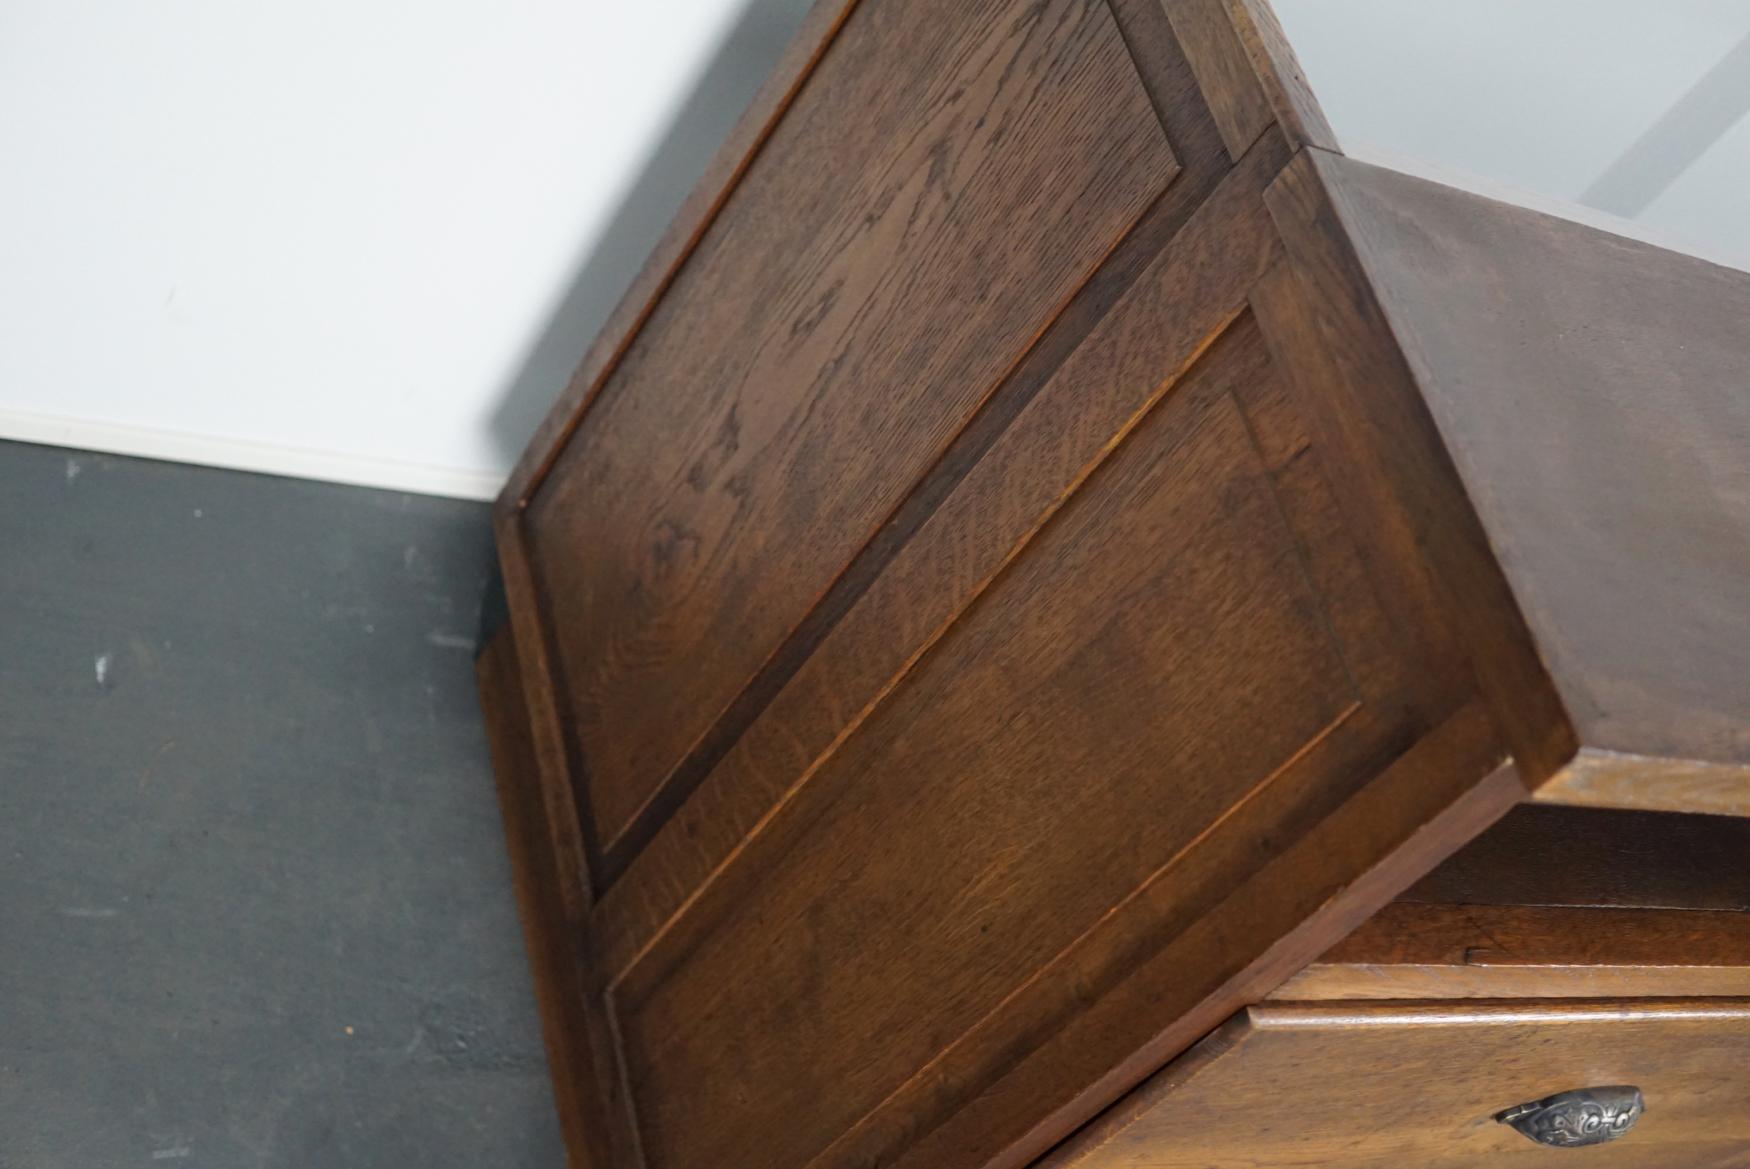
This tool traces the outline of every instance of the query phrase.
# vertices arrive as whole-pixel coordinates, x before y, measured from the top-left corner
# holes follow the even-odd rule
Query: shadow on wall
[[[516,459],[569,380],[588,347],[718,149],[776,63],[812,5],[812,0],[747,0],[624,199],[584,258],[566,294],[504,391],[490,422],[492,439],[509,462]]]

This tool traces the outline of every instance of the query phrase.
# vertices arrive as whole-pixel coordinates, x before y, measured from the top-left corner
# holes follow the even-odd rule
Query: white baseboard
[[[505,474],[250,442],[184,432],[0,409],[0,438],[19,441],[323,481],[474,500],[492,500],[503,486]]]

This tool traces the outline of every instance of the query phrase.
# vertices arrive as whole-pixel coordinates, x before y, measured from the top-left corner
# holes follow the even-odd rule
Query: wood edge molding
[[[476,669],[517,901],[531,968],[553,1091],[568,1163],[572,1169],[612,1169],[643,1164],[607,1006],[592,987],[581,938],[563,900],[549,828],[550,819],[524,696],[522,670],[513,631],[505,626],[490,640],[477,660]]]
[[[1750,766],[1701,760],[1658,757],[1583,746],[1573,758],[1533,794],[1539,802],[1570,806],[1692,813],[1745,817],[1750,815]]]
[[[1253,298],[1266,332],[1301,387],[1313,421],[1349,457],[1357,473],[1371,477],[1383,505],[1371,505],[1382,540],[1410,550],[1421,566],[1416,591],[1435,600],[1435,620],[1467,660],[1530,788],[1540,786],[1572,761],[1580,746],[1573,723],[1421,390],[1430,377],[1383,301],[1364,260],[1367,223],[1345,196],[1343,168],[1354,164],[1342,156],[1312,146],[1300,150],[1264,195],[1282,237],[1289,262],[1260,285]],[[1357,529],[1368,526],[1358,513]]]
[[[1077,1165],[1122,1134],[1166,1099],[1189,1084],[1223,1057],[1237,1051],[1254,1032],[1247,1011],[1242,1010],[1139,1086],[1037,1162],[1033,1169],[1065,1169]]]
[[[1165,9],[1172,31],[1216,122],[1230,159],[1237,162],[1277,116],[1231,14],[1224,7],[1223,0],[1168,0]]]
[[[909,1134],[904,1149],[859,1148],[831,1161],[817,1159],[808,1169],[879,1163],[899,1169],[929,1169],[967,1146],[991,1149],[983,1169],[1024,1169],[1252,1003],[1259,1001],[1526,798],[1524,787],[1485,708],[1472,702],[1418,740],[1308,834],[1270,861],[1188,929],[1133,969],[1124,982],[1015,1063],[1002,1077],[932,1130]],[[1317,897],[1316,908],[1249,961],[1201,991],[1186,989],[1185,963],[1239,924],[1255,931],[1293,908],[1290,901]],[[1085,1060],[1096,1038],[1103,1058],[1117,1033],[1132,1036],[1130,1052],[1070,1097],[1053,1103],[1023,1131],[1001,1134],[1008,1097],[1040,1082],[1062,1083],[1056,1069]],[[1147,1038],[1135,1039],[1141,1019],[1160,1016],[1163,986],[1197,994],[1196,1001]],[[1351,879],[1309,886],[1304,873],[1341,867],[1344,860],[1356,861],[1361,869]],[[1407,819],[1402,831],[1384,827]]]
[[[1273,1002],[1381,1002],[1434,1000],[1443,1001],[1521,999],[1568,1001],[1602,995],[1625,998],[1709,998],[1750,996],[1750,970],[1738,968],[1661,968],[1649,966],[1611,966],[1514,968],[1394,965],[1382,968],[1315,965],[1265,1000]]]
[[[1442,1026],[1522,1026],[1528,1024],[1575,1024],[1594,1027],[1599,1024],[1669,1021],[1750,1020],[1750,998],[1651,999],[1645,1000],[1603,998],[1566,1000],[1488,1000],[1361,1003],[1262,1003],[1247,1011],[1252,1025],[1257,1030],[1283,1029]]]
[[[745,174],[852,14],[860,0],[816,0],[801,27],[716,154],[586,352],[577,369],[517,461],[494,507],[497,515],[515,514],[526,507],[598,394]]]
[[[526,551],[521,510],[496,512],[494,529],[510,619],[482,653],[478,667],[482,700],[494,728],[494,761],[523,918],[571,1169],[638,1169],[645,1163],[613,1007],[588,948],[587,920],[594,904],[594,887],[553,686],[547,636]],[[527,898],[520,891],[525,884],[539,887],[539,894]]]
[[[1428,1000],[1455,998],[1508,999],[1631,997],[1673,998],[1750,996],[1750,915],[1727,911],[1549,906],[1454,905],[1396,901],[1270,995],[1279,1001]]]
[[[494,532],[511,631],[516,641],[522,703],[530,729],[536,778],[539,782],[559,885],[569,919],[581,926],[595,902],[595,887],[560,715],[546,624],[538,600],[539,590],[528,555],[521,512],[511,511],[495,515]]]
[[[1161,0],[1175,34],[1217,122],[1230,157],[1237,161],[1264,130],[1275,123],[1293,149],[1311,145],[1338,152],[1337,140],[1306,79],[1288,39],[1267,0]]]
[[[1182,185],[1194,185],[1201,189],[1212,187],[1232,164],[1219,127],[1160,0],[1108,0],[1109,11],[1168,141],[1168,147],[1185,172],[1179,180]]]
[[[1273,109],[1279,126],[1293,145],[1315,147],[1339,154],[1343,152],[1269,0],[1225,0],[1229,18]]]

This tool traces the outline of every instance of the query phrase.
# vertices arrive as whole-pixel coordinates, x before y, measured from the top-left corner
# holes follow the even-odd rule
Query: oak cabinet
[[[1342,157],[1265,5],[1251,0],[824,0],[537,435],[495,511],[510,619],[481,657],[482,685],[571,1158],[588,1169],[1018,1167],[1045,1155],[1219,1027],[1258,1027],[1265,997],[1525,799],[1685,811],[1750,811],[1750,528],[1746,515],[1750,277]]]

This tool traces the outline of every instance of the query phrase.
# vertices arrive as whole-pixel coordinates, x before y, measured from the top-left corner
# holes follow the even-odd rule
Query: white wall
[[[461,495],[489,496],[601,321],[807,8],[805,0],[0,0],[0,435]],[[1750,29],[1750,2],[1731,0],[1277,0],[1281,15],[1344,140],[1414,155],[1559,198],[1577,198]],[[1750,257],[1750,126],[1740,123],[1638,216],[1644,223]]]
[[[0,435],[466,495],[487,496],[713,149],[787,41],[806,4],[798,0],[323,0],[3,0],[0,16]],[[568,327],[543,333],[557,314]]]
[[[1584,202],[1608,211],[1631,212],[1641,235],[1739,266],[1750,266],[1750,122],[1750,2],[1735,0],[1274,0],[1274,6],[1346,151],[1409,156],[1535,196]],[[1617,206],[1595,182],[1632,150],[1631,166],[1658,172],[1667,162],[1678,175],[1645,209]],[[1725,65],[1695,105],[1680,106],[1722,58]],[[1699,159],[1683,157],[1691,127],[1706,135]],[[1678,123],[1660,121],[1678,107]],[[1637,151],[1637,144],[1650,130],[1652,141]]]

